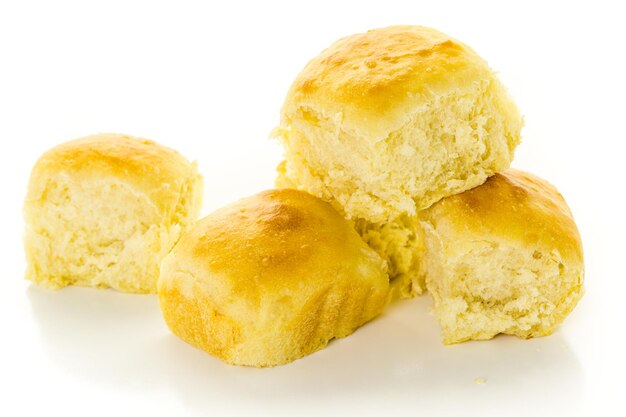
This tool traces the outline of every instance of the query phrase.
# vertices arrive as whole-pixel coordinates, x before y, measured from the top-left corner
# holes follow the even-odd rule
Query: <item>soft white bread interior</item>
[[[280,126],[273,132],[285,146],[284,176],[296,187],[329,201],[350,219],[361,219],[381,226],[403,215],[413,215],[442,198],[480,185],[489,176],[508,167],[519,142],[522,119],[508,92],[482,58],[466,45],[434,29],[416,26],[392,26],[346,37],[336,42],[307,64],[291,86],[282,109]]]
[[[473,339],[489,339],[499,333],[511,334],[526,338],[548,335],[569,314],[583,294],[584,267],[581,240],[571,213],[564,199],[552,185],[534,175],[510,169],[490,178],[485,184],[464,193],[443,199],[419,215],[425,236],[427,256],[423,257],[428,291],[434,298],[436,315],[442,327],[444,343],[455,343]]]
[[[183,340],[231,364],[263,367],[287,363],[325,347],[331,339],[349,335],[358,327],[380,314],[388,301],[389,287],[384,261],[360,239],[350,223],[329,204],[304,192],[288,189],[266,191],[241,200],[214,212],[195,224],[163,261],[158,291],[161,309],[166,322],[172,331]]]
[[[422,265],[422,259],[425,251],[424,242],[417,216],[402,215],[394,221],[383,223],[371,223],[361,219],[355,220],[355,226],[362,239],[388,263],[390,282],[393,299],[409,298],[421,294],[425,291],[425,277]]]
[[[26,278],[49,288],[60,288],[70,285],[108,287],[122,291],[140,293],[155,293],[160,262],[177,241],[182,231],[198,217],[202,196],[202,181],[195,164],[188,161],[177,152],[149,140],[116,134],[100,134],[68,142],[49,150],[36,163],[32,171],[24,207],[26,226],[25,247],[28,264]]]

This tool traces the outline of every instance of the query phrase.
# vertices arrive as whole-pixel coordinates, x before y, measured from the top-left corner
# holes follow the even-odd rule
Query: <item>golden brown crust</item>
[[[362,242],[350,223],[327,203],[302,191],[284,189],[266,191],[224,207],[201,220],[184,236],[163,263],[158,287],[160,301],[165,319],[172,331],[184,340],[230,363],[254,366],[273,366],[291,361],[325,346],[331,338],[345,336],[380,313],[387,302],[389,289],[384,263],[379,256]]]
[[[357,254],[362,245],[349,246],[359,238],[347,222],[328,204],[306,193],[290,189],[265,191],[252,198],[244,199],[225,207],[202,219],[174,249],[174,254],[185,253],[189,258],[202,264],[210,258],[210,272],[216,276],[223,276],[236,285],[246,289],[273,286],[299,285],[302,279],[301,274],[306,274],[311,266],[338,257],[346,258]],[[232,256],[240,253],[242,243],[246,246],[245,257],[238,258],[235,265]]]
[[[292,85],[283,108],[283,116],[288,119],[300,108],[313,108],[331,118],[341,114],[343,126],[347,130],[368,133],[372,140],[384,139],[384,135],[401,127],[415,108],[437,96],[471,87],[474,82],[492,80],[493,75],[486,63],[472,49],[455,39],[434,29],[418,26],[391,26],[346,37],[338,41],[308,63]]]
[[[508,169],[489,178],[485,184],[460,194],[445,198],[420,214],[421,219],[430,221],[439,232],[448,236],[456,235],[459,239],[473,236],[497,236],[502,239],[515,240],[529,247],[535,246],[557,250],[563,258],[576,263],[582,263],[583,252],[581,239],[570,210],[561,194],[548,182],[529,173],[513,169]]]
[[[159,294],[160,304],[164,317],[168,318],[177,317],[177,322],[168,322],[169,326],[176,328],[175,333],[187,343],[199,347],[215,356],[222,357],[226,355],[231,347],[239,343],[242,337],[241,326],[237,325],[233,320],[223,314],[212,298],[201,285],[194,285],[194,300],[190,300],[182,286],[171,285],[163,287]]]
[[[181,190],[195,173],[195,165],[190,163],[176,151],[149,140],[121,134],[106,133],[89,136],[64,143],[49,150],[38,160],[32,171],[28,196],[28,200],[40,199],[45,190],[50,176],[65,173],[87,179],[91,178],[114,177],[132,186],[139,192],[149,196],[151,200],[162,213],[172,214],[175,209],[181,195]]]

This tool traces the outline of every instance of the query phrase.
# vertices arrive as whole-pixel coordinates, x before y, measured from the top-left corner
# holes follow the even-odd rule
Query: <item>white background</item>
[[[269,3],[212,2],[58,1],[0,1],[0,127],[2,195],[1,210],[0,345],[0,415],[112,416],[133,414],[159,416],[190,415],[449,415],[625,415],[625,296],[626,292],[624,196],[625,40],[623,17],[617,2],[478,2],[417,1]],[[152,138],[198,160],[206,182],[204,212],[271,186],[281,149],[266,137],[277,123],[279,108],[291,81],[308,60],[340,36],[401,22],[436,27],[473,46],[501,75],[525,115],[526,125],[514,165],[547,178],[561,190],[574,212],[584,240],[587,269],[587,295],[554,336],[527,341],[508,337],[447,347],[440,343],[438,327],[429,312],[429,297],[400,303],[347,339],[332,342],[327,349],[286,366],[266,370],[232,367],[184,344],[166,330],[154,296],[136,296],[88,289],[42,290],[24,282],[21,207],[31,167],[42,152],[60,142],[97,132],[120,132]],[[477,384],[474,378],[486,378],[486,384]]]

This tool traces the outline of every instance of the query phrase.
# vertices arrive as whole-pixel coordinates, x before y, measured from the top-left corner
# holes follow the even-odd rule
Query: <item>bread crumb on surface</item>
[[[474,379],[475,384],[480,385],[485,385],[487,382],[487,378],[480,376]]]

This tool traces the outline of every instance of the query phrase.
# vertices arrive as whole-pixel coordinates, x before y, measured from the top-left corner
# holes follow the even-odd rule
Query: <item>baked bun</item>
[[[444,343],[455,343],[473,339],[488,339],[499,333],[511,334],[526,338],[548,335],[569,314],[583,294],[583,252],[580,237],[571,213],[564,199],[552,185],[528,173],[510,169],[490,178],[484,185],[458,195],[446,198],[419,214],[425,235],[427,254],[424,258],[427,288],[434,298],[436,316],[443,327]]]
[[[350,224],[332,206],[313,196],[297,190],[284,189],[266,191],[239,201],[216,211],[198,222],[181,239],[162,264],[158,291],[161,308],[166,322],[172,331],[183,340],[231,364],[263,367],[287,363],[325,347],[331,339],[349,335],[358,327],[380,314],[388,301],[389,286],[383,260],[361,240]]]
[[[417,26],[392,26],[346,37],[336,42],[307,64],[291,86],[281,112],[281,124],[273,133],[284,142],[286,163],[282,175],[299,188],[333,203],[349,218],[381,223],[392,221],[404,214],[413,215],[442,198],[480,185],[489,176],[508,167],[520,140],[521,116],[506,90],[483,59],[466,45],[436,30]]]
[[[24,209],[26,225],[25,244],[28,265],[26,277],[34,282],[50,288],[60,288],[70,285],[108,287],[122,291],[140,293],[155,293],[160,262],[177,241],[181,233],[198,216],[202,195],[202,182],[195,166],[175,151],[148,140],[117,134],[100,134],[68,142],[46,152],[37,162],[32,171]]]

